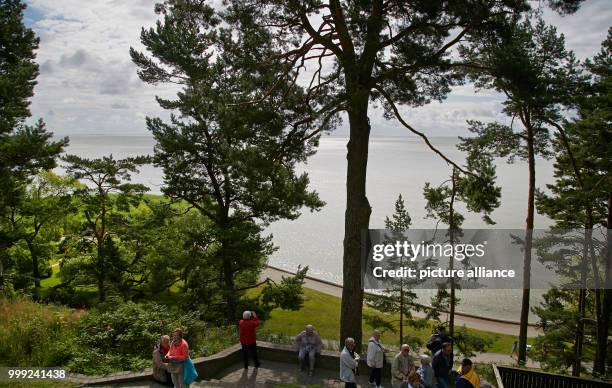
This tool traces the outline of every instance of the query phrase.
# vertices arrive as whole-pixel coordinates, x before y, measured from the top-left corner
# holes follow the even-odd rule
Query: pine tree
[[[276,49],[267,30],[254,24],[251,15],[236,17],[225,15],[224,24],[213,8],[200,1],[166,1],[156,8],[161,17],[155,28],[141,30],[141,40],[150,55],[131,50],[131,55],[142,81],[153,83],[177,83],[181,89],[174,100],[157,98],[161,107],[172,112],[170,122],[157,118],[147,118],[147,126],[156,139],[154,162],[164,170],[164,193],[172,198],[186,201],[211,223],[210,235],[216,249],[207,259],[208,271],[215,273],[211,277],[202,272],[193,272],[190,284],[198,297],[211,291],[223,295],[224,304],[217,308],[225,312],[224,319],[230,321],[238,318],[238,311],[247,300],[243,297],[246,290],[257,286],[259,275],[273,249],[270,238],[262,235],[265,226],[276,220],[298,218],[302,207],[317,211],[324,204],[315,192],[311,191],[307,174],[296,174],[296,166],[314,152],[319,135],[308,133],[309,128],[320,123],[310,119],[312,111],[300,102],[305,97],[301,89],[291,89],[291,81],[283,80],[274,92],[266,95],[265,87],[280,68],[280,61],[270,60],[263,69],[259,62],[275,55]],[[240,103],[250,99],[262,99],[261,105],[244,105]],[[323,121],[320,126],[324,129],[333,123]],[[286,290],[295,289],[287,285]],[[303,121],[303,125],[294,124]]]
[[[554,143],[556,155],[555,172],[556,182],[548,187],[552,195],[539,194],[538,207],[544,213],[556,221],[556,227],[565,229],[582,228],[584,233],[580,263],[578,267],[582,272],[580,289],[577,308],[578,319],[576,323],[572,369],[573,375],[578,375],[582,369],[581,364],[585,322],[589,321],[586,315],[588,307],[587,303],[586,276],[593,276],[593,310],[595,315],[597,344],[595,351],[594,374],[602,377],[605,373],[606,347],[610,321],[610,309],[609,274],[611,262],[609,256],[603,262],[604,268],[600,267],[594,247],[593,229],[600,227],[610,228],[610,201],[612,190],[612,130],[610,126],[611,113],[610,108],[610,76],[612,68],[612,29],[602,45],[602,50],[593,59],[586,61],[586,67],[591,74],[589,86],[577,96],[577,105],[578,119],[571,122],[565,122],[557,126],[557,135]],[[603,280],[599,275],[603,272]],[[546,310],[539,309],[543,314]]]
[[[467,168],[468,174],[460,174],[456,168],[452,169],[451,178],[434,188],[428,181],[423,189],[426,202],[427,217],[437,220],[436,227],[440,222],[448,227],[447,232],[449,244],[454,245],[462,235],[461,227],[465,217],[456,210],[457,203],[461,202],[465,203],[469,211],[481,213],[484,221],[488,224],[494,223],[490,216],[493,210],[500,205],[501,188],[495,186],[496,173],[492,158],[485,153],[471,152],[467,158]],[[432,306],[447,308],[449,312],[449,335],[453,337],[455,326],[454,322],[456,306],[459,301],[456,295],[456,290],[461,288],[461,284],[454,277],[438,284],[438,292],[432,302]],[[450,256],[448,269],[453,271],[455,262],[455,258]],[[468,259],[461,261],[464,267],[471,267]],[[439,319],[439,315],[434,308],[432,317]],[[479,171],[479,176],[474,172]]]
[[[399,319],[385,324],[390,329],[396,330],[388,323],[399,322],[399,345],[407,343],[415,346],[419,345],[420,339],[404,335],[404,330],[407,325],[416,328],[424,328],[428,323],[428,319],[417,319],[412,312],[425,311],[425,307],[417,303],[417,295],[414,291],[415,287],[424,282],[424,280],[414,279],[406,279],[401,277],[384,280],[387,286],[380,295],[373,294],[365,297],[366,304],[378,310],[389,314],[398,315]],[[404,199],[400,193],[395,203],[395,210],[391,217],[385,217],[385,243],[393,244],[397,241],[406,241],[406,234],[412,222],[411,218],[405,207]],[[391,268],[411,268],[417,270],[436,264],[433,260],[429,259],[420,262],[412,261],[402,256],[385,257],[386,267]],[[372,321],[372,326],[381,326],[384,322],[377,322],[367,315],[363,318]]]
[[[28,286],[33,283],[35,296],[38,296],[42,274],[40,269],[48,265],[48,260],[52,254],[53,247],[57,245],[63,231],[62,224],[68,214],[74,210],[71,201],[70,194],[75,187],[73,181],[69,178],[56,175],[52,172],[46,171],[37,175],[34,180],[26,189],[22,201],[12,205],[6,215],[6,220],[15,236],[19,236],[19,241],[16,246],[26,246],[31,264],[31,273],[29,277]]]
[[[0,2],[0,289],[4,292],[10,286],[5,277],[4,263],[6,250],[18,241],[22,237],[14,234],[14,230],[5,222],[8,216],[7,209],[18,205],[22,199],[26,186],[39,171],[55,168],[55,160],[68,142],[66,138],[58,141],[51,141],[52,134],[46,130],[44,123],[40,120],[33,126],[24,125],[24,120],[30,116],[29,99],[32,95],[38,73],[38,65],[34,62],[35,51],[38,47],[38,40],[33,31],[23,24],[23,13],[25,6],[20,0],[7,0]]]
[[[375,105],[384,107],[386,118],[397,119],[406,130],[422,139],[438,155],[452,163],[442,152],[433,146],[424,133],[415,128],[401,116],[400,105],[418,107],[430,102],[443,100],[453,86],[462,81],[460,70],[467,68],[480,68],[468,59],[450,54],[463,42],[471,42],[484,31],[498,31],[507,21],[505,16],[518,14],[529,9],[528,1],[489,1],[456,0],[451,2],[438,0],[422,1],[382,0],[347,2],[337,0],[304,2],[267,0],[233,0],[228,3],[228,13],[251,18],[271,36],[279,52],[259,58],[264,67],[274,58],[281,58],[284,62],[269,90],[286,81],[293,82],[302,74],[308,87],[303,104],[314,108],[314,117],[327,121],[345,112],[350,130],[347,146],[347,168],[345,225],[343,263],[343,287],[340,338],[354,337],[360,347],[363,297],[361,270],[362,231],[368,229],[371,209],[366,193],[366,180],[370,130],[369,109]],[[546,2],[561,12],[570,13],[580,4],[580,0],[555,0]],[[250,99],[251,104],[259,103],[261,99]],[[321,95],[323,100],[314,100]]]
[[[462,149],[472,152],[488,153],[493,156],[507,157],[510,163],[517,157],[527,161],[528,173],[528,194],[524,244],[523,289],[519,337],[519,363],[523,364],[526,359],[526,346],[531,278],[530,280],[535,207],[536,177],[536,156],[550,157],[550,134],[562,120],[563,113],[573,105],[568,98],[582,83],[578,64],[573,54],[565,49],[563,36],[559,36],[554,27],[548,25],[536,14],[534,20],[529,17],[513,22],[507,30],[497,34],[486,32],[482,35],[478,44],[470,48],[464,47],[464,54],[486,72],[473,73],[477,87],[492,88],[506,95],[503,112],[511,119],[511,124],[469,122],[471,131],[476,137],[464,139]]]
[[[118,255],[114,241],[107,241],[112,239],[112,233],[125,221],[125,212],[139,204],[144,193],[149,190],[145,185],[130,183],[132,173],[137,173],[139,166],[149,162],[149,157],[134,157],[116,160],[111,156],[94,159],[83,158],[75,155],[66,155],[63,160],[67,163],[66,170],[67,174],[77,180],[81,180],[86,185],[75,192],[75,196],[80,202],[85,219],[82,231],[75,242],[81,244],[84,235],[93,242],[95,252],[90,262],[83,263],[84,270],[91,276],[97,285],[99,302],[105,302],[109,279],[113,276],[121,276],[120,269],[112,262],[118,260]],[[111,274],[114,269],[120,271],[115,275]]]

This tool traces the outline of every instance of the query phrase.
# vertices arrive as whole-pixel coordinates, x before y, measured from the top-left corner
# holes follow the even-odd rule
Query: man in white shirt
[[[378,388],[382,388],[381,382],[382,370],[384,363],[384,348],[380,342],[380,338],[381,334],[378,330],[374,330],[372,336],[368,341],[367,358],[367,364],[370,369],[369,384],[374,386],[374,385]]]
[[[357,388],[356,381],[356,372],[359,360],[360,359],[359,354],[353,351],[355,346],[355,340],[349,336],[345,341],[345,346],[341,353],[340,358],[340,378],[345,384],[345,388]]]

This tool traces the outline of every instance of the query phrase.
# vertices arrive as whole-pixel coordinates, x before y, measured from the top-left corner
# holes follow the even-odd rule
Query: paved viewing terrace
[[[297,363],[293,364],[273,361],[262,361],[261,367],[257,369],[249,368],[248,372],[244,370],[240,362],[229,367],[213,379],[196,382],[190,385],[190,387],[217,387],[221,388],[250,387],[283,387],[287,384],[307,387],[313,385],[323,387],[344,387],[344,383],[340,382],[338,378],[338,372],[326,369],[318,369],[312,377],[304,372],[300,372],[297,367]],[[150,381],[140,381],[138,382],[126,383],[119,385],[106,385],[110,387],[157,388],[167,387],[165,385]],[[358,381],[360,386],[367,386],[367,376],[361,375]],[[389,379],[383,379],[383,385],[387,387],[391,387]]]
[[[344,385],[339,379],[339,352],[322,351],[317,360],[317,367],[313,376],[309,376],[306,372],[299,371],[296,353],[291,346],[261,342],[258,343],[261,366],[257,369],[250,367],[246,372],[242,365],[239,345],[233,346],[215,355],[193,360],[200,376],[200,381],[194,382],[190,387],[276,387],[297,386],[343,387]],[[89,386],[104,387],[165,387],[153,381],[151,369],[147,369],[141,372],[125,372],[104,376],[89,377],[73,375],[73,381]],[[360,366],[362,375],[357,377],[360,386],[367,386],[367,367],[362,359]],[[383,385],[390,387],[390,377],[389,365],[385,367]]]

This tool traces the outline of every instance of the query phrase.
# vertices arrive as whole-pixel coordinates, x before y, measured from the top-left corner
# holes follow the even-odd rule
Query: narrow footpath
[[[519,328],[519,323],[500,319],[472,315],[458,312],[455,317],[455,325],[464,325],[470,328],[498,333],[502,334],[515,335],[518,340]],[[335,283],[307,276],[305,280],[305,287],[331,295],[338,297],[342,297],[342,286]],[[294,275],[292,272],[271,266],[269,266],[262,272],[261,279],[269,278],[275,281],[280,281],[283,276]],[[528,337],[535,337],[539,334],[539,330],[531,323],[528,328]],[[414,312],[415,316],[423,316],[421,313]]]

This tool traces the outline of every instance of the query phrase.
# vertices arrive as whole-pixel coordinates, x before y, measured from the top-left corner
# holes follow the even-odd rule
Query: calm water
[[[312,186],[327,204],[321,211],[312,213],[306,210],[296,221],[280,221],[270,226],[268,230],[273,234],[275,244],[280,248],[270,259],[270,264],[290,269],[308,265],[310,275],[341,283],[342,269],[342,243],[346,195],[345,190],[346,164],[346,138],[326,137],[321,142],[319,150],[302,169],[309,173]],[[367,188],[368,198],[372,207],[370,228],[384,228],[384,217],[392,214],[394,202],[399,194],[403,194],[414,228],[433,228],[433,220],[425,219],[424,201],[422,192],[425,181],[437,185],[448,179],[451,170],[444,161],[435,155],[420,140],[408,138],[372,138],[370,146]],[[499,183],[502,188],[502,206],[493,213],[492,217],[497,223],[494,227],[502,229],[519,229],[524,227],[527,187],[526,166],[522,161],[509,165],[500,159],[498,166]],[[112,153],[117,158],[153,153],[154,140],[148,136],[72,136],[68,152],[87,157],[98,157]],[[493,295],[485,291],[464,291],[459,310],[486,316],[518,320],[520,308],[521,290],[503,290]],[[161,170],[146,165],[132,181],[148,185],[153,193],[159,193],[163,182]],[[463,162],[463,155],[455,149],[456,138],[433,138],[431,142],[454,161]],[[541,188],[553,181],[552,166],[551,162],[540,160],[537,170],[537,186]],[[487,228],[479,216],[463,212],[466,217],[465,228]],[[536,228],[547,227],[551,221],[539,216],[536,220]],[[423,302],[428,303],[431,292],[423,290],[420,295]],[[538,302],[540,293],[536,295],[531,305]]]

